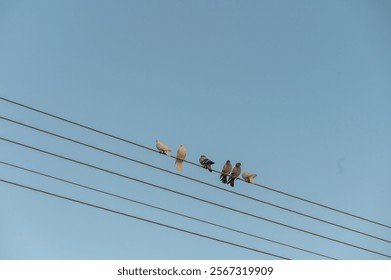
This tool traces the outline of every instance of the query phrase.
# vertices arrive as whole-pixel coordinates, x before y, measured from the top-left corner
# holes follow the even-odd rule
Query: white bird
[[[232,169],[232,164],[231,166],[230,160],[227,160],[224,166],[223,167],[222,171],[221,172],[220,179],[225,185],[227,182],[227,176],[231,173]]]
[[[244,171],[242,174],[242,178],[248,183],[254,184],[254,182],[255,184],[254,179],[257,175],[258,174],[251,173],[247,171]]]
[[[232,171],[230,175],[230,179],[229,177],[227,184],[230,184],[231,187],[234,187],[234,182],[237,177],[239,177],[239,176],[241,172],[241,163],[239,162],[235,164],[235,166]]]
[[[181,144],[180,147],[177,152],[176,160],[175,165],[178,171],[182,171],[183,167],[182,166],[183,160],[185,159],[187,151],[183,144]]]
[[[169,156],[171,151],[171,149],[169,149],[169,147],[158,139],[157,141],[156,139],[156,147],[160,153],[164,154]]]
[[[211,173],[212,171],[211,165],[212,165],[215,163],[209,159],[204,155],[201,155],[199,159],[200,164],[204,167],[202,168],[208,169]]]

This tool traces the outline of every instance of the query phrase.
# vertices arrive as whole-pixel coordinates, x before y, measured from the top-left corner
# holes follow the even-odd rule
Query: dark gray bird
[[[230,160],[227,160],[224,166],[223,167],[222,171],[221,172],[220,179],[225,185],[227,182],[227,176],[231,173],[232,169],[232,164],[231,166]]]
[[[239,162],[237,163],[236,163],[234,168],[233,169],[228,180],[227,184],[230,184],[231,187],[234,187],[234,182],[237,177],[239,177],[239,176],[241,172],[241,163]]]
[[[200,164],[204,167],[202,168],[208,169],[211,173],[212,171],[211,165],[212,165],[215,163],[209,159],[204,155],[201,155],[199,159]]]

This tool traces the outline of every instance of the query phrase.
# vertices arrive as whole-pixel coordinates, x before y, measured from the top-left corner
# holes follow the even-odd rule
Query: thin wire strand
[[[270,206],[302,216],[321,222],[337,227],[359,234],[385,242],[391,243],[391,241],[383,238],[379,237],[357,230],[348,227],[316,217],[294,210],[259,199],[249,196],[231,191],[209,183],[187,176],[176,173],[169,170],[158,167],[126,156],[116,153],[85,143],[54,133],[17,121],[1,116],[0,118],[9,122],[35,130],[58,138],[90,148],[96,150],[130,161],[143,165],[165,172],[203,184],[229,193],[262,203]]]
[[[186,197],[206,203],[212,205],[216,206],[245,215],[272,223],[292,229],[298,231],[308,234],[312,235],[348,246],[376,254],[384,257],[391,258],[390,255],[385,254],[369,249],[346,242],[326,236],[306,230],[298,228],[279,222],[266,218],[240,210],[223,205],[203,199],[177,191],[151,183],[126,175],[112,171],[90,164],[86,163],[63,156],[50,152],[21,143],[1,137],[0,136],[0,140],[15,144],[16,145],[34,150],[72,162],[89,167],[111,174],[134,181],[160,189],[180,195]]]
[[[124,216],[153,224],[172,229],[197,236],[201,237],[215,241],[226,244],[253,251],[259,253],[267,255],[286,260],[291,260],[285,257],[263,251],[254,248],[248,247],[235,243],[227,241],[206,235],[187,230],[162,223],[140,217],[132,215],[122,212],[114,210],[100,206],[71,198],[59,195],[49,192],[24,185],[2,179],[0,181],[9,184],[44,194],[59,198],[88,206],[106,211]]]
[[[148,147],[109,133],[90,127],[67,119],[32,107],[28,106],[6,98],[0,96],[0,100],[31,110],[51,117],[83,128],[115,139],[156,153],[160,153],[154,149]],[[352,217],[384,227],[391,229],[391,226],[360,216],[323,204],[316,202],[310,200],[299,196],[293,195],[277,189],[266,186],[256,183],[254,185],[282,195],[290,197],[308,203],[340,213]],[[186,160],[183,161],[187,163],[196,166],[201,167],[200,165]],[[221,175],[221,172],[216,170],[211,170]],[[242,179],[237,177],[237,180],[245,181]],[[175,157],[170,155],[171,158],[177,158]]]
[[[0,163],[14,168],[26,171],[32,173],[59,181],[93,191],[124,200],[158,210],[176,215],[217,227],[222,228],[227,230],[245,235],[277,244],[287,247],[302,251],[308,253],[323,257],[328,259],[337,260],[337,259],[326,255],[309,250],[298,247],[281,242],[243,231],[232,228],[191,216],[167,209],[150,204],[142,202],[122,196],[118,195],[95,188],[82,184],[71,181],[54,176],[44,173],[20,166],[9,163],[0,160]]]

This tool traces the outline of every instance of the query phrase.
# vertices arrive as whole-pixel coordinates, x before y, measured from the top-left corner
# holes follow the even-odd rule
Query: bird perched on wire
[[[211,164],[212,166],[214,163],[214,162],[207,158],[205,155],[201,155],[199,159],[199,161],[203,168],[207,169],[208,170],[210,171],[208,172],[212,172]]]
[[[182,164],[186,156],[187,151],[183,144],[181,144],[180,147],[177,152],[176,160],[175,164],[176,168],[178,171],[182,171],[183,167]]]
[[[171,149],[169,149],[169,147],[158,139],[156,141],[156,147],[161,154],[164,154],[169,156],[171,151]]]
[[[236,163],[234,168],[233,169],[228,180],[227,184],[230,184],[231,187],[234,187],[234,182],[237,177],[239,177],[239,176],[241,172],[241,163],[239,162],[237,163]]]
[[[245,171],[242,174],[242,178],[248,183],[254,184],[255,183],[254,180],[254,178],[258,175],[256,174]]]
[[[227,182],[227,176],[231,173],[232,169],[232,164],[231,166],[230,160],[227,160],[221,172],[220,179],[222,182],[222,183],[226,184]]]

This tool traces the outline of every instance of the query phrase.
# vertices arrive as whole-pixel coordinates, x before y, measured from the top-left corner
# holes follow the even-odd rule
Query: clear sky
[[[391,1],[70,1],[0,1],[0,96],[85,124],[153,148],[157,138],[169,145],[175,155],[180,143],[187,147],[187,159],[195,163],[203,153],[215,161],[214,169],[220,170],[227,159],[242,163],[242,170],[258,173],[255,182],[391,226],[391,110]],[[0,183],[0,259],[275,259],[269,256],[198,237]],[[387,259],[381,256],[207,204],[0,141],[1,160],[220,224],[340,259]],[[4,121],[0,119],[0,136],[79,160],[172,189],[391,256],[391,244],[326,224],[93,150]],[[318,256],[204,224],[82,189],[0,164],[0,178],[59,194],[293,259],[323,259]],[[173,159],[94,133],[8,103],[0,101],[1,116],[9,118],[85,142],[176,172]],[[219,182],[218,175],[185,163],[182,174],[243,194],[390,240],[391,229],[369,223],[287,197],[238,181],[234,189]]]

